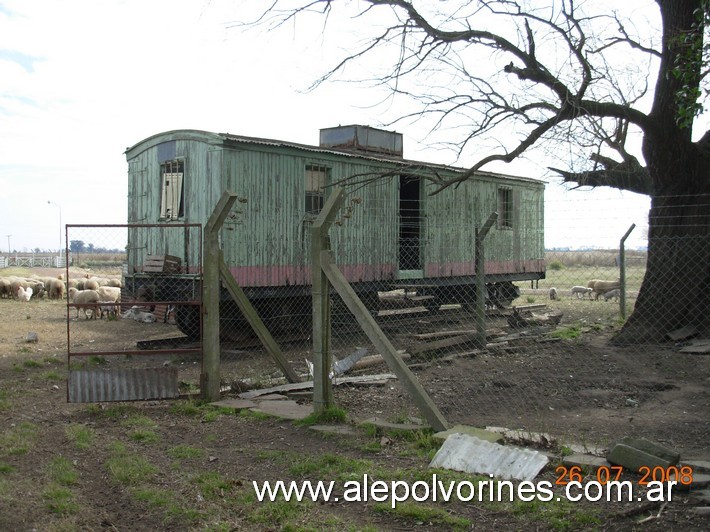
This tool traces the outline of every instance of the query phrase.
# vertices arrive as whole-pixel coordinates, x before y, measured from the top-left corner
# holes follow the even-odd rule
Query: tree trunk
[[[664,26],[662,52],[653,105],[644,130],[643,150],[652,184],[652,202],[649,217],[649,243],[647,269],[633,313],[615,339],[615,343],[657,342],[663,340],[670,331],[686,326],[695,326],[701,334],[710,332],[710,157],[704,142],[693,143],[691,127],[679,125],[680,110],[689,106],[695,100],[679,98],[688,82],[700,82],[701,59],[687,52],[688,37],[694,33],[702,40],[702,27],[695,24],[696,11],[701,3],[697,0],[658,0]],[[685,74],[681,76],[672,75],[672,70],[677,67]]]
[[[663,341],[667,333],[685,326],[692,326],[702,333],[710,334],[710,237],[708,220],[710,209],[710,196],[706,193],[683,196],[666,196],[653,198],[649,219],[649,241],[647,270],[632,314],[613,342],[617,344],[624,344]]]

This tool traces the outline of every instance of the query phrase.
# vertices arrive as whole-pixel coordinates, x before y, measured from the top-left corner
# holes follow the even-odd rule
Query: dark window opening
[[[306,166],[305,177],[305,212],[311,214],[317,215],[323,207],[325,194],[324,190],[327,183],[328,172],[328,168],[319,166],[310,165]]]
[[[513,191],[509,188],[498,188],[498,204],[497,208],[498,212],[497,227],[500,229],[513,229]]]

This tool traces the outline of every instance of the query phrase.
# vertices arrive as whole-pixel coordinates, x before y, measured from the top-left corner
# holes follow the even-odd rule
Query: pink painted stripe
[[[239,285],[244,287],[251,286],[274,286],[311,285],[311,267],[299,265],[283,265],[281,266],[265,266],[231,267],[230,271]],[[390,264],[371,265],[367,264],[339,265],[348,282],[362,282],[394,279],[396,271],[394,265]],[[508,274],[545,271],[544,260],[529,260],[525,261],[491,261],[486,263],[485,267],[488,274]],[[474,265],[470,262],[456,262],[458,263],[430,264],[425,267],[425,277],[451,277],[467,275],[471,275],[475,273]]]
[[[532,260],[514,261],[487,261],[485,264],[485,273],[490,274],[507,274],[537,272],[545,272],[545,263],[543,259],[530,259]],[[425,277],[446,277],[468,275],[475,275],[475,264],[469,260],[465,262],[432,263],[425,265]]]

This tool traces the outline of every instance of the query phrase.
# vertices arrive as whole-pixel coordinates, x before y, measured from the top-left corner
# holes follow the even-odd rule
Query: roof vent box
[[[361,125],[350,125],[320,129],[320,148],[332,148],[357,151],[366,153],[388,155],[403,158],[403,139],[402,134]]]

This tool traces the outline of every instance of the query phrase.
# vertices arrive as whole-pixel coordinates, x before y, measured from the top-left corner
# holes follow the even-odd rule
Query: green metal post
[[[620,253],[619,257],[620,277],[620,296],[619,300],[620,308],[620,314],[622,319],[626,319],[626,296],[625,294],[626,284],[625,241],[636,226],[632,224],[620,241]]]

